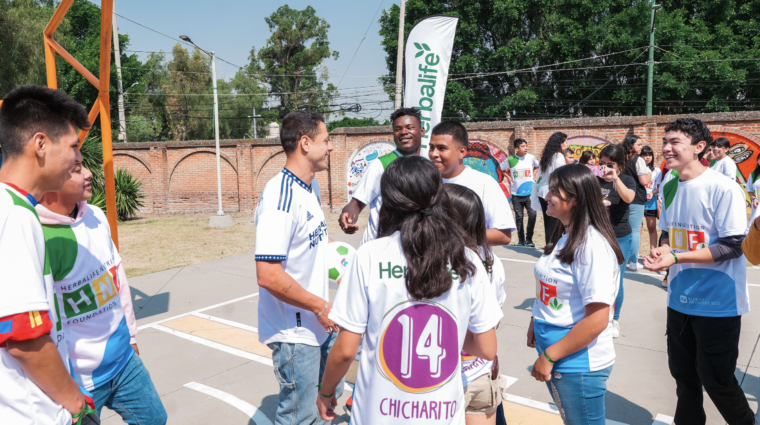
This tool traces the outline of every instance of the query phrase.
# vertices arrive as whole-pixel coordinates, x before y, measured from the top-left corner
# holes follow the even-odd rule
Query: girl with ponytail
[[[383,173],[381,184],[382,205],[379,215],[378,239],[363,244],[357,251],[338,290],[331,312],[331,318],[342,329],[329,355],[316,403],[323,420],[331,420],[337,417],[333,409],[337,404],[335,388],[352,363],[364,334],[352,410],[352,424],[411,424],[427,418],[428,412],[408,409],[400,412],[400,406],[413,404],[430,406],[438,417],[457,423],[464,422],[463,393],[460,352],[464,351],[486,360],[493,360],[496,354],[495,328],[503,315],[493,293],[489,276],[471,239],[447,213],[449,201],[439,172],[429,160],[415,156],[398,158]]]

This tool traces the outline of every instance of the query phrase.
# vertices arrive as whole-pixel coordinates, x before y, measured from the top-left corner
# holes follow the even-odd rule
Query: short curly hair
[[[706,147],[698,154],[698,158],[701,160],[707,151],[714,143],[711,133],[707,126],[701,120],[694,118],[679,118],[665,127],[665,133],[673,131],[679,131],[691,138],[691,144],[695,145],[701,141],[706,141]]]
[[[417,109],[412,107],[406,108],[408,107],[403,107],[396,110],[390,115],[391,126],[395,120],[401,117],[406,116],[411,116],[415,117],[421,126],[421,112]]]

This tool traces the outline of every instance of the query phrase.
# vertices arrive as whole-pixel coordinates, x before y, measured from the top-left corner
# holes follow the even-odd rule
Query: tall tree
[[[444,14],[459,17],[443,115],[465,120],[530,119],[590,115],[643,114],[645,110],[647,66],[639,65],[648,59],[650,2],[643,0],[459,0],[455,1],[409,0],[406,7],[405,32],[427,15]],[[654,114],[663,114],[756,109],[760,106],[760,62],[748,59],[760,55],[760,31],[756,18],[760,12],[760,0],[663,0],[655,25],[657,45],[655,75]],[[389,74],[382,81],[389,84],[395,74],[399,8],[394,5],[382,14],[380,23]]]
[[[270,93],[278,99],[284,113],[297,109],[307,109],[323,112],[327,110],[331,97],[337,93],[336,87],[329,83],[325,85],[327,75],[324,69],[320,67],[324,60],[330,58],[337,59],[340,54],[336,51],[331,51],[328,39],[328,30],[330,26],[325,20],[318,17],[314,8],[310,6],[303,10],[295,10],[284,4],[265,20],[272,34],[263,48],[257,52],[252,48],[246,70],[270,87]]]
[[[204,94],[209,95],[212,91],[210,70],[210,59],[196,47],[191,54],[177,42],[172,51],[172,60],[168,62],[167,67],[169,74],[169,84],[164,89],[167,95],[167,111],[170,116],[170,134],[174,140],[183,140],[205,138],[201,136],[209,134],[212,127],[212,115],[209,115],[209,109],[203,106],[208,104],[207,96],[198,96]]]
[[[0,51],[2,55],[0,62],[0,98],[13,88],[20,85],[26,84],[47,85],[42,33],[46,25],[54,13],[55,7],[52,1],[34,0],[0,0]],[[63,35],[57,39],[65,44],[65,35],[69,25],[66,19],[59,28]]]

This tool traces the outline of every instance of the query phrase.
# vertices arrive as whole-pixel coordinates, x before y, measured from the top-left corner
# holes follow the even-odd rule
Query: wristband
[[[329,303],[327,302],[326,302],[324,310],[321,313],[317,314],[315,312],[316,317],[320,317],[327,311]]]
[[[73,419],[78,419],[84,415],[87,414],[96,415],[97,417],[97,411],[93,409],[89,408],[88,404],[84,402],[84,405],[83,410],[76,414],[71,415]]]
[[[545,351],[543,351],[543,355],[546,359],[548,361],[552,364],[556,363],[549,357]]]
[[[675,264],[678,264],[678,259],[676,253],[672,253],[673,257],[675,261]]]
[[[334,392],[329,395],[324,395],[321,391],[322,383],[318,384],[319,393],[322,397],[327,398],[332,398],[334,396],[335,392]]]

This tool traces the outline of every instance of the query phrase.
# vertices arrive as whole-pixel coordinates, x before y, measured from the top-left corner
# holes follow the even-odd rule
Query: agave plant
[[[138,209],[143,206],[142,199],[146,198],[142,191],[142,183],[132,176],[131,172],[121,169],[117,169],[115,175],[116,208],[118,220],[122,221],[136,215]],[[106,203],[104,178],[102,145],[99,137],[87,137],[81,148],[83,160],[83,166],[93,172],[93,196],[89,203],[100,208],[105,212],[107,208]]]

